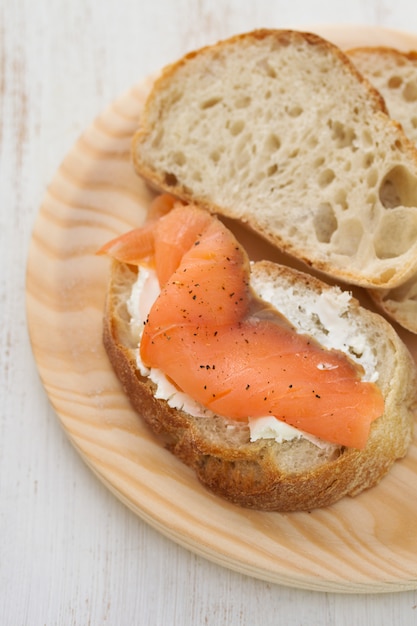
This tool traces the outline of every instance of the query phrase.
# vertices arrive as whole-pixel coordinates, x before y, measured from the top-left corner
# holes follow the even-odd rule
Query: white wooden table
[[[47,186],[63,158],[82,131],[100,111],[133,84],[190,49],[254,27],[292,27],[330,23],[375,25],[417,32],[417,5],[414,0],[376,0],[272,2],[268,0],[80,0],[0,0],[0,365],[0,623],[9,626],[73,626],[190,625],[249,626],[255,624],[297,626],[361,625],[372,626],[417,624],[417,591],[377,594],[343,594],[307,591],[266,583],[229,570],[199,557],[170,541],[131,512],[90,471],[68,441],[42,387],[29,343],[25,311],[25,271],[31,232]]]

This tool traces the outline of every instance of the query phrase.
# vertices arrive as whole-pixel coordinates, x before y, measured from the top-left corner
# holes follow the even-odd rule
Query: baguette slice
[[[216,416],[194,417],[184,411],[170,408],[166,400],[155,399],[155,385],[146,377],[141,376],[136,365],[138,338],[132,330],[127,304],[133,285],[137,278],[137,268],[113,260],[104,319],[104,344],[111,362],[134,408],[174,455],[195,470],[198,479],[214,493],[241,506],[270,511],[286,511],[307,510],[332,504],[346,495],[353,496],[378,483],[397,459],[405,455],[411,439],[413,424],[413,411],[416,405],[416,368],[411,356],[390,325],[382,317],[360,307],[355,298],[350,300],[346,311],[338,313],[352,325],[353,336],[364,335],[376,359],[380,387],[385,399],[385,414],[373,422],[368,443],[362,451],[329,444],[319,447],[304,438],[278,443],[273,439],[260,439],[251,443],[248,426]],[[336,301],[340,290],[290,268],[264,261],[253,264],[252,283],[258,294],[272,289],[288,318],[306,329],[317,328],[317,332],[323,332],[323,327],[313,304],[314,297],[325,292]]]
[[[348,55],[362,74],[377,88],[385,100],[390,116],[401,124],[408,137],[417,145],[417,52],[412,51],[407,53],[385,47],[363,47],[349,50]],[[396,321],[412,332],[417,333],[417,274],[409,279],[405,284],[396,289],[388,290],[370,290],[370,295],[381,308]]]
[[[416,107],[417,97],[417,51],[404,52],[388,47],[361,47],[348,50],[347,54],[362,75],[366,77],[380,93],[384,99],[390,116],[400,123],[408,137],[415,143],[417,142],[417,111]]]
[[[274,245],[338,279],[367,287],[391,288],[404,283],[417,269],[417,150],[398,125],[388,117],[382,97],[360,74],[345,54],[335,46],[315,35],[293,31],[260,30],[237,36],[189,54],[163,71],[147,100],[139,129],[132,142],[133,160],[137,172],[156,187],[226,216],[240,220],[271,241]]]

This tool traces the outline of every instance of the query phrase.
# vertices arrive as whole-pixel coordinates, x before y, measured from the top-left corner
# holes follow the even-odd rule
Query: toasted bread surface
[[[356,330],[366,336],[375,356],[379,376],[378,383],[385,398],[385,414],[373,423],[367,447],[360,451],[329,444],[319,447],[304,438],[280,443],[270,439],[250,440],[249,426],[219,417],[195,417],[182,410],[172,409],[166,401],[155,398],[156,385],[148,378],[140,375],[136,364],[138,339],[131,326],[127,303],[133,285],[137,278],[137,268],[113,260],[104,319],[104,343],[112,365],[135,409],[171,452],[194,469],[199,480],[214,493],[242,506],[269,511],[287,511],[306,510],[329,505],[347,495],[353,496],[377,484],[397,459],[405,455],[411,439],[416,398],[416,367],[407,350],[391,327],[383,318],[364,309],[353,298],[344,314]],[[288,313],[303,328],[311,328],[312,323],[322,324],[313,309],[309,310],[309,296],[334,289],[316,279],[286,267],[261,261],[253,266],[252,279],[254,287],[261,296],[263,290],[276,289],[278,300],[291,303]]]
[[[389,288],[403,284],[417,269],[417,151],[399,125],[388,117],[383,99],[339,49],[316,35],[291,31],[262,30],[241,35],[189,54],[163,71],[147,101],[139,129],[133,141],[133,160],[138,173],[160,189],[165,189],[188,201],[194,201],[210,210],[242,221],[279,247],[309,264],[342,280],[368,287]]]

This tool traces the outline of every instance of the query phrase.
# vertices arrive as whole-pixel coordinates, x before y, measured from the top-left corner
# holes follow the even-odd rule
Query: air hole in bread
[[[248,95],[243,95],[241,96],[235,100],[235,107],[240,109],[249,107],[251,103],[251,97]]]
[[[310,149],[314,149],[318,144],[318,140],[316,136],[310,136],[307,141],[307,145]]]
[[[338,223],[332,205],[326,202],[320,204],[314,218],[314,227],[317,239],[321,243],[329,243],[333,234],[338,229]]]
[[[164,182],[169,186],[176,186],[178,182],[178,180],[175,174],[169,172],[165,172],[164,177]]]
[[[342,189],[339,189],[335,194],[335,199],[336,203],[340,206],[343,211],[348,209],[348,207],[346,190]]]
[[[373,137],[371,133],[368,129],[364,129],[361,134],[362,146],[364,149],[371,148],[373,145]],[[371,162],[373,162],[373,158],[374,158],[372,154],[369,155],[372,160]]]
[[[350,146],[354,146],[354,142],[356,138],[356,132],[351,128],[346,126],[342,123],[338,121],[329,120],[328,124],[332,132],[332,138],[338,148],[342,148]]]
[[[274,165],[270,165],[267,170],[267,176],[273,176],[278,170],[278,165],[276,164],[272,164]]]
[[[236,120],[229,126],[229,130],[232,136],[236,136],[242,132],[245,127],[245,122],[242,120]]]
[[[196,170],[195,169],[192,173],[192,177],[193,181],[200,183],[201,183],[203,179],[202,180],[202,175],[200,171]]]
[[[326,187],[332,183],[332,182],[335,178],[335,173],[332,169],[328,168],[324,170],[319,174],[318,181],[319,185],[323,188]]]
[[[396,75],[390,77],[387,84],[390,89],[397,89],[401,86],[402,82],[403,82],[401,77]]]
[[[302,107],[298,105],[293,105],[295,106],[288,107],[286,108],[286,112],[287,112],[289,116],[294,118],[298,117],[303,113],[303,109]]]
[[[207,109],[214,107],[222,101],[222,97],[212,97],[200,103],[200,108],[204,110]]]
[[[379,197],[382,204],[385,208],[394,208],[399,206],[410,207],[415,207],[417,204],[417,179],[411,175],[409,171],[403,166],[399,165],[392,168],[385,176],[380,186],[379,193]]]
[[[413,102],[417,100],[417,83],[414,81],[409,81],[404,87],[403,91],[403,95],[404,99],[408,102]]]
[[[372,165],[374,161],[374,157],[373,153],[367,153],[363,158],[363,167],[367,169],[372,166]]]
[[[186,161],[186,158],[183,152],[176,152],[174,155],[174,161],[176,165],[181,166],[185,165]]]
[[[411,117],[410,121],[413,128],[416,129],[417,129],[417,117]]]
[[[210,158],[213,163],[216,164],[218,163],[221,157],[221,155],[219,151],[218,150],[214,150],[214,151],[210,153]]]
[[[180,103],[184,96],[185,95],[184,90],[181,86],[176,86],[173,90],[170,99],[170,103],[175,104]]]
[[[313,165],[316,169],[319,169],[325,162],[325,158],[321,156],[319,157],[317,157],[314,162]]]
[[[376,169],[372,168],[368,173],[367,179],[367,183],[368,187],[373,188],[377,185],[378,179],[378,172]]]
[[[263,58],[257,62],[257,67],[264,73],[269,77],[275,79],[277,76],[276,70],[271,66],[268,58]]]
[[[404,207],[400,207],[384,214],[381,219],[374,240],[375,255],[381,259],[388,259],[395,258],[407,252],[415,243],[417,239],[417,217],[412,209]]]
[[[399,191],[394,181],[389,178],[386,178],[381,185],[379,194],[382,205],[386,208],[394,208],[401,204]]]
[[[275,134],[274,133],[270,133],[267,137],[265,143],[265,149],[266,153],[270,154],[274,153],[279,150],[281,146],[281,142],[279,137]]]
[[[340,254],[349,256],[353,256],[356,254],[362,239],[364,231],[362,222],[358,219],[354,218],[346,219],[342,222],[339,222],[339,226],[336,234],[332,241]]]

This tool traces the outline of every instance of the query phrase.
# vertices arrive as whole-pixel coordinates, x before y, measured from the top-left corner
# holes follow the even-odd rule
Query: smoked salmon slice
[[[111,245],[100,250],[131,264],[154,263],[161,288],[160,294],[150,311],[143,332],[140,348],[141,360],[149,367],[160,369],[179,389],[219,415],[240,421],[271,415],[299,429],[332,443],[362,449],[366,444],[372,422],[383,414],[384,404],[381,392],[375,384],[361,381],[362,369],[341,352],[323,348],[311,337],[297,333],[286,318],[254,294],[250,286],[250,263],[245,251],[231,232],[218,219],[202,209],[173,203],[169,211],[157,219],[153,219],[143,227],[114,240]]]
[[[99,249],[97,255],[107,254],[121,262],[137,265],[143,262],[145,258],[152,259],[155,253],[154,238],[155,223],[164,215],[171,211],[174,206],[178,202],[169,194],[163,194],[156,197],[151,204],[148,213],[148,219],[144,226],[132,230],[111,240]]]

